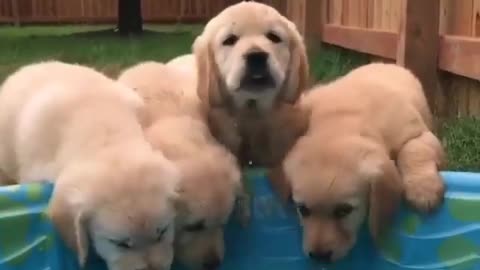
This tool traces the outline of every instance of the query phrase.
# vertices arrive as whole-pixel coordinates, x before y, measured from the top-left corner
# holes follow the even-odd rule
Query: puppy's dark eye
[[[201,221],[185,226],[184,230],[188,232],[196,232],[200,231],[205,230],[206,227],[204,222],[202,221]]]
[[[334,218],[339,219],[340,219],[344,218],[350,214],[351,214],[354,209],[354,208],[352,205],[348,204],[340,204],[336,206],[333,212],[333,214]]]
[[[238,37],[238,36],[232,34],[230,35],[224,40],[222,44],[225,46],[231,46],[235,45],[239,38]]]
[[[109,239],[109,241],[118,247],[124,249],[131,249],[133,246],[133,244],[131,240],[129,239],[119,240]]]
[[[161,228],[157,228],[156,233],[156,241],[160,241],[164,238],[163,237],[168,230],[169,226],[168,226]]]
[[[311,214],[311,212],[309,208],[302,204],[298,204],[300,205],[297,205],[297,209],[300,215],[304,218],[306,218],[310,216]]]
[[[273,32],[268,32],[266,35],[266,36],[271,42],[276,43],[281,43],[282,41],[282,40],[279,36],[279,35]]]

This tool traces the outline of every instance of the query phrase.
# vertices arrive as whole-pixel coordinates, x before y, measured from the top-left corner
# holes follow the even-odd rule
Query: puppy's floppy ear
[[[86,201],[86,198],[82,198],[82,195],[77,192],[67,193],[67,189],[59,189],[57,184],[48,209],[48,214],[53,223],[68,247],[74,250],[77,254],[78,261],[82,269],[83,268],[87,259],[89,245],[87,227],[88,215],[85,205],[82,201]]]
[[[298,137],[296,141],[292,144],[289,150],[285,154],[284,158],[281,163],[281,171],[278,167],[277,175],[280,174],[280,177],[276,179],[273,179],[274,183],[274,187],[279,191],[285,201],[293,199],[293,192],[292,187],[295,180],[298,174],[310,167],[316,166],[316,160],[312,158],[311,145],[312,140],[316,140],[311,136],[307,135],[303,135]]]
[[[369,179],[370,183],[370,188],[369,203],[370,207],[369,212],[369,223],[370,231],[374,240],[376,241],[380,240],[381,235],[390,224],[392,218],[401,203],[403,191],[403,187],[402,180],[394,162],[386,156],[380,157],[371,155],[366,157],[361,166],[361,173]]]
[[[284,86],[283,93],[282,97],[285,102],[293,104],[297,101],[303,91],[308,87],[309,81],[309,65],[308,58],[305,45],[302,37],[296,28],[295,24],[285,19],[288,28],[289,34],[291,41],[291,60],[290,62],[287,80]]]
[[[220,106],[223,104],[223,100],[220,87],[220,79],[217,66],[216,66],[213,53],[210,47],[208,36],[202,35],[197,37],[193,45],[193,51],[196,59],[197,67],[197,92],[200,99],[206,106]]]

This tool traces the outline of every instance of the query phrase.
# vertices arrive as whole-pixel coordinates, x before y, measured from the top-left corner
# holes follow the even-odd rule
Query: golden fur
[[[420,82],[407,70],[395,65],[378,63],[364,66],[329,84],[316,87],[302,98],[302,107],[311,113],[308,132],[298,140],[284,162],[284,169],[287,181],[291,188],[293,199],[298,206],[304,229],[304,248],[306,253],[313,257],[323,260],[335,260],[345,255],[355,243],[357,230],[368,212],[371,232],[375,239],[387,225],[403,195],[410,204],[422,211],[432,210],[441,203],[444,192],[444,184],[438,172],[444,161],[442,145],[430,130],[431,124],[431,115]]]
[[[195,269],[214,269],[218,267],[224,255],[223,228],[233,209],[236,197],[242,192],[241,175],[234,157],[212,137],[206,123],[206,117],[196,91],[195,58],[187,55],[173,60],[166,65],[154,62],[145,62],[129,68],[120,75],[119,81],[135,89],[144,99],[149,112],[150,124],[145,128],[147,138],[153,146],[161,151],[180,168],[183,178],[180,184],[178,209],[177,227],[175,239],[175,257],[182,263]]]
[[[290,118],[301,118],[295,103],[307,85],[309,72],[308,61],[303,41],[294,24],[269,5],[253,2],[241,2],[225,9],[208,23],[203,32],[196,40],[193,47],[198,66],[198,94],[207,110],[210,128],[213,135],[236,155],[245,166],[250,160],[256,165],[273,167],[279,164],[278,160],[282,159],[283,153],[277,153],[272,145],[278,133],[298,134],[302,132],[290,126]],[[276,130],[280,127],[287,130]]]
[[[159,153],[155,153],[144,137],[139,119],[144,102],[133,91],[89,68],[52,61],[34,64],[21,68],[5,80],[0,92],[0,170],[11,179],[20,179],[19,183],[47,180],[55,182],[55,187],[48,211],[49,215],[68,245],[77,252],[80,263],[84,264],[88,253],[89,239],[93,240],[93,246],[111,270],[151,269],[168,269],[173,259],[173,231],[175,188],[180,176],[177,169]]]

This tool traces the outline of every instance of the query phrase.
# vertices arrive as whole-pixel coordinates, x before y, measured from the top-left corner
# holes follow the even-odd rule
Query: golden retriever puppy
[[[244,165],[251,162],[261,166],[269,166],[276,163],[272,156],[271,141],[278,131],[268,129],[272,126],[267,125],[279,110],[283,110],[283,106],[290,106],[286,109],[295,112],[293,105],[307,85],[309,72],[308,62],[302,38],[294,24],[269,5],[253,2],[241,2],[225,9],[208,23],[203,32],[194,42],[193,49],[198,64],[198,93],[208,112],[209,124],[212,134],[236,155]],[[289,128],[287,121],[273,126],[280,125]],[[278,123],[282,122],[283,118],[277,118]]]
[[[193,86],[193,87],[197,87],[195,85],[197,80],[197,76],[196,61],[195,56],[192,54],[185,54],[187,55],[182,55],[173,59],[172,59],[168,62],[167,63],[168,66],[173,67],[179,71],[185,72],[188,77]]]
[[[150,123],[145,129],[147,138],[154,148],[161,151],[179,167],[183,176],[180,184],[179,193],[180,198],[177,207],[178,214],[176,222],[175,249],[175,257],[183,264],[194,269],[216,269],[220,266],[224,253],[223,228],[233,209],[237,195],[241,194],[242,189],[240,171],[233,156],[211,136],[206,121],[205,115],[196,91],[195,66],[195,58],[186,56],[192,61],[186,61],[179,65],[180,61],[174,60],[167,65],[153,62],[142,63],[128,69],[121,74],[118,80],[135,89],[144,98],[149,115]],[[188,65],[191,72],[186,74],[184,65]]]
[[[346,255],[356,241],[356,232],[368,214],[369,226],[375,240],[386,227],[403,195],[412,206],[422,211],[432,210],[441,203],[444,192],[444,185],[438,171],[443,162],[443,150],[439,141],[431,132],[429,128],[431,116],[420,82],[408,70],[396,65],[379,63],[366,65],[352,71],[342,78],[323,86],[319,86],[307,93],[300,103],[311,113],[308,132],[299,139],[284,161],[284,172],[291,187],[292,197],[297,206],[304,230],[304,251],[311,257],[328,262],[336,260]]]
[[[98,255],[105,260],[110,270],[155,269],[169,269],[173,258],[173,247],[176,189],[180,177],[177,168],[159,152],[155,152],[145,138],[138,118],[143,108],[143,101],[135,92],[89,68],[59,62],[51,61],[29,65],[20,69],[7,78],[0,91],[0,170],[11,179],[19,179],[19,183],[47,180],[53,181],[55,186],[49,207],[48,214],[66,242],[77,253],[80,264],[84,265],[88,254],[90,239]]]

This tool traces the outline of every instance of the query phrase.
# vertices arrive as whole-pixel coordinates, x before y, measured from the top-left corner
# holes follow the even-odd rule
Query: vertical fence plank
[[[478,82],[472,81],[470,80],[469,96],[468,101],[469,99],[469,115],[471,115],[480,116],[480,90],[478,87]]]
[[[480,0],[473,0],[473,5],[472,24],[472,36],[479,37],[480,35]]]
[[[469,109],[469,115],[475,115],[480,116],[480,90],[478,87],[478,82],[476,82],[469,80],[469,94],[468,98],[469,104],[468,103]],[[473,0],[472,24],[472,36],[476,37],[480,37],[480,0]]]
[[[17,26],[21,25],[20,24],[20,15],[19,8],[17,0],[11,0],[12,16],[13,14],[14,24]]]
[[[384,0],[374,0],[373,7],[373,29],[382,29],[382,15],[383,7],[382,9],[383,1]]]
[[[349,0],[340,0],[342,1],[336,0],[337,1],[342,2],[341,7],[340,15],[341,21],[341,25],[349,25],[349,20],[348,16],[349,12]]]
[[[448,23],[447,30],[447,34],[471,36],[472,32],[472,18],[473,0],[450,0],[449,4],[450,12],[450,19]]]
[[[391,6],[393,1],[389,0],[383,0],[381,6],[382,7],[381,12],[381,29],[384,30],[390,30],[391,16]],[[397,1],[399,0],[394,0]]]
[[[324,2],[327,0],[305,0],[304,11],[305,31],[304,35],[308,45],[313,47],[317,45],[321,40],[321,32],[326,19],[325,16],[325,12],[321,9],[325,6]]]
[[[389,30],[395,32],[399,32],[400,26],[400,18],[402,7],[402,2],[405,0],[395,0],[397,1],[392,1],[390,8],[390,23],[388,31]]]
[[[305,34],[305,22],[306,20],[304,12],[305,12],[305,8],[304,8],[306,0],[288,0],[287,3],[287,7],[286,12],[287,16],[296,26],[299,32],[303,35]]]
[[[356,26],[364,28],[368,26],[368,0],[358,0],[359,6],[359,12],[358,10],[359,16],[358,14],[359,18],[358,25]]]
[[[446,34],[448,30],[449,14],[449,1],[451,0],[440,0],[440,9],[439,14],[440,12],[439,25],[439,31],[440,35]]]
[[[445,99],[438,86],[437,64],[439,44],[439,36],[438,32],[439,26],[439,8],[440,4],[439,0],[406,0],[402,3],[401,30],[399,36],[397,56],[397,63],[408,68],[419,78],[422,83],[431,108],[439,117],[445,117],[444,105]]]
[[[367,6],[367,28],[374,28],[374,17],[375,5],[375,1],[373,0],[366,0],[368,1]]]
[[[343,1],[334,0],[330,0],[329,4],[329,8],[331,15],[331,19],[330,23],[337,25],[341,25],[342,23],[342,9]]]
[[[343,25],[347,26],[351,26],[353,27],[358,25],[359,17],[358,19],[359,11],[358,13],[359,9],[358,3],[359,4],[358,0],[344,0],[344,6],[343,4],[344,9],[343,14],[344,20]]]

